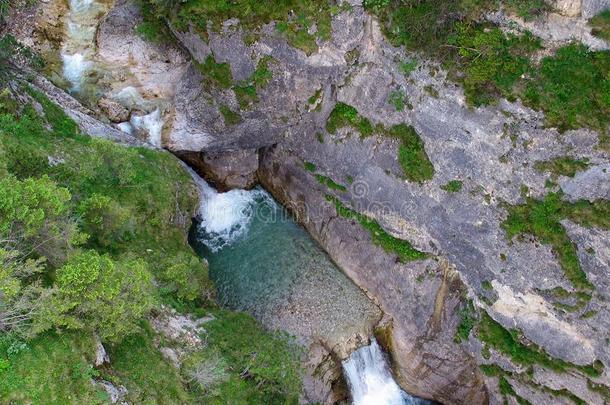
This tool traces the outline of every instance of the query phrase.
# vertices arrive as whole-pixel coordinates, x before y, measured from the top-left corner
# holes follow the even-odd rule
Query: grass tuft
[[[333,196],[327,195],[326,200],[333,203],[338,214],[343,217],[353,219],[359,222],[363,228],[369,232],[374,243],[382,248],[387,252],[396,254],[401,263],[405,263],[411,261],[424,259],[428,257],[426,253],[416,250],[408,241],[397,238],[389,234],[374,220],[366,216],[346,207],[340,200]]]

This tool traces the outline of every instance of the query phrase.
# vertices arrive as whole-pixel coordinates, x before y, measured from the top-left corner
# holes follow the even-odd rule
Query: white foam
[[[84,77],[87,71],[91,69],[93,63],[85,59],[84,54],[78,53],[71,54],[67,53],[62,53],[61,55],[63,63],[63,74],[65,78],[72,86],[72,90],[79,90],[83,82]]]
[[[82,13],[88,11],[94,3],[94,0],[70,0],[70,11],[76,13]]]
[[[349,358],[343,362],[343,368],[349,384],[353,403],[353,405],[403,405],[413,403],[415,399],[412,399],[404,393],[393,379],[383,352],[374,338],[370,345],[359,349],[351,354]]]
[[[199,188],[201,201],[198,214],[201,221],[199,225],[200,232],[199,236],[201,240],[211,251],[216,252],[232,244],[247,234],[255,212],[256,203],[262,199],[271,204],[273,199],[262,189],[246,190],[237,189],[222,193],[218,192],[190,169],[188,169]]]
[[[143,116],[132,116],[130,122],[132,126],[136,129],[143,130],[147,132],[148,136],[148,142],[158,147],[161,147],[161,138],[164,122],[159,107],[151,113]]]

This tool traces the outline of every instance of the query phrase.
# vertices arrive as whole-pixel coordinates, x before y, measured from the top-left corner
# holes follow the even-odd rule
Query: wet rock
[[[120,123],[128,120],[130,113],[128,109],[124,107],[119,103],[103,96],[98,102],[98,105],[100,108],[111,121],[115,123]]]
[[[235,151],[200,153],[183,153],[178,155],[198,172],[202,177],[220,191],[224,191],[236,188],[245,189],[250,189],[257,183],[258,155],[258,150],[240,150]]]

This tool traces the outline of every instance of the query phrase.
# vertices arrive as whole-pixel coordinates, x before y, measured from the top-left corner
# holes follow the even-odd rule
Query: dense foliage
[[[606,41],[610,41],[610,10],[607,10],[594,17],[590,20],[590,24],[593,28],[591,33],[596,36],[606,40]]]
[[[143,148],[128,148],[82,134],[76,124],[56,105],[28,84],[12,81],[11,88],[0,91],[0,397],[11,401],[43,403],[106,403],[106,392],[91,384],[91,379],[100,378],[128,387],[128,401],[186,404],[215,397],[214,393],[196,389],[189,373],[175,369],[159,351],[159,337],[147,324],[149,313],[164,304],[199,314],[214,310],[206,267],[187,244],[186,233],[197,194],[190,177],[170,154]],[[219,324],[229,323],[230,328],[220,328],[214,335],[216,340],[195,353],[204,357],[216,352],[231,386],[215,381],[223,390],[223,399],[239,401],[246,386],[253,396],[247,403],[285,403],[299,396],[298,353],[286,336],[267,333],[250,316],[219,311],[217,315]],[[254,356],[249,360],[264,361],[258,369],[243,373],[250,361],[245,357],[240,361],[232,350],[223,351],[226,345],[242,345],[243,335],[234,331],[244,327],[252,348],[244,348],[243,356]],[[112,364],[99,368],[92,367],[95,350],[95,337],[100,337],[110,352]]]

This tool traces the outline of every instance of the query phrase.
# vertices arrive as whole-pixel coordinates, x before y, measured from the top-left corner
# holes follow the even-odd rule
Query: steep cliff
[[[609,310],[610,214],[610,160],[607,149],[608,122],[603,110],[574,114],[545,102],[555,96],[542,82],[558,51],[575,39],[596,52],[578,54],[601,63],[601,76],[594,70],[574,74],[574,80],[589,80],[606,87],[608,42],[592,34],[588,19],[609,6],[608,1],[556,2],[556,10],[525,18],[505,9],[486,11],[483,21],[493,24],[471,34],[479,38],[499,27],[503,35],[521,35],[527,28],[538,41],[526,55],[535,67],[473,85],[473,76],[498,66],[484,64],[464,78],[464,66],[443,64],[425,51],[412,52],[388,39],[386,14],[375,16],[355,0],[310,14],[288,14],[287,21],[252,24],[244,19],[199,18],[189,1],[181,13],[174,10],[164,15],[178,43],[144,44],[134,30],[141,18],[133,4],[120,2],[103,21],[98,32],[99,55],[114,60],[118,42],[121,59],[139,58],[143,48],[155,50],[146,55],[169,55],[159,78],[140,78],[141,62],[131,71],[139,85],[168,89],[158,96],[167,100],[162,145],[180,156],[220,187],[249,187],[257,180],[287,206],[347,275],[381,307],[392,326],[382,331],[401,385],[410,392],[447,403],[524,403],[604,403],[610,400]],[[486,44],[479,44],[469,63],[485,60]],[[533,91],[507,90],[505,79],[529,89]],[[466,58],[472,48],[458,43]],[[576,95],[566,86],[563,99]],[[506,56],[499,51],[490,60]],[[539,89],[537,102],[530,94]],[[156,96],[144,90],[147,100]],[[538,74],[542,89],[535,86]]]

